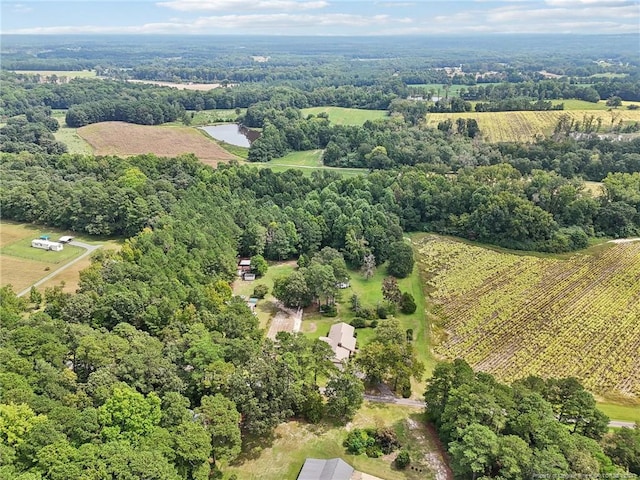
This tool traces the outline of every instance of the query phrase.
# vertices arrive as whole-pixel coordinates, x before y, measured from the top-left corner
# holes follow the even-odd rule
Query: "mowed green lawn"
[[[604,403],[599,402],[596,407],[606,414],[610,419],[614,420],[630,422],[636,422],[640,423],[640,404],[636,405],[622,405],[604,402]]]
[[[77,129],[68,127],[66,125],[60,127],[58,131],[53,134],[56,140],[66,145],[69,153],[76,154],[84,154],[89,155],[93,154],[93,150],[91,146],[77,134]]]
[[[350,168],[330,167],[323,165],[322,160],[322,156],[323,150],[317,149],[306,151],[292,152],[283,157],[275,159],[265,163],[256,163],[252,164],[262,168],[267,167],[278,173],[292,168],[300,169],[306,175],[310,175],[312,171],[320,169],[325,170],[332,171],[344,176],[353,176],[368,173],[365,169]]]
[[[349,430],[345,427],[324,423],[313,425],[297,421],[287,422],[276,428],[273,440],[255,444],[254,450],[245,451],[233,465],[224,470],[230,474],[234,473],[242,480],[295,480],[306,458],[341,458],[357,470],[387,480],[404,480],[433,479],[434,475],[427,465],[425,458],[429,454],[438,456],[436,444],[430,433],[424,426],[423,417],[419,409],[390,405],[365,402],[348,428],[391,427],[396,431],[401,444],[411,452],[412,464],[417,470],[408,469],[403,471],[397,470],[391,466],[395,453],[388,457],[369,458],[364,455],[357,456],[348,454],[342,445]]]
[[[389,113],[385,110],[369,110],[352,108],[348,108],[329,106],[324,107],[314,107],[302,109],[303,116],[306,116],[310,114],[317,115],[320,113],[328,113],[331,123],[342,125],[362,125],[368,120],[375,120],[387,118]]]
[[[5,255],[57,265],[66,263],[70,260],[82,254],[85,250],[79,247],[68,245],[64,245],[63,251],[49,251],[32,247],[31,242],[32,238],[25,238],[0,248],[0,255]],[[55,236],[50,239],[55,242]]]

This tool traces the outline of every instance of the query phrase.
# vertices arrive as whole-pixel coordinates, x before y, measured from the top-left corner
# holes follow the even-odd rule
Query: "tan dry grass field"
[[[13,286],[13,291],[17,293],[33,284],[40,279],[49,273],[50,265],[46,263],[22,258],[13,257],[5,255],[0,255],[0,286],[4,286],[9,284]]]
[[[208,91],[216,88],[220,88],[222,84],[215,83],[211,84],[195,83],[175,83],[159,81],[147,80],[142,80],[132,79],[127,82],[135,83],[139,83],[176,88],[178,89],[185,90]]]
[[[590,110],[538,111],[488,112],[442,113],[427,114],[427,126],[435,128],[441,122],[449,118],[454,121],[459,118],[475,119],[478,123],[483,140],[490,143],[499,142],[526,142],[533,141],[538,136],[546,136],[551,134],[561,115],[568,115],[576,121],[582,121],[586,117],[602,118],[602,129],[608,129],[614,121],[616,125],[620,120],[624,123],[635,122],[640,122],[640,110],[633,110],[620,109],[609,111]]]
[[[154,126],[138,125],[121,122],[103,122],[85,126],[78,129],[77,134],[91,145],[95,155],[110,155],[127,156],[151,153],[159,156],[172,157],[192,152],[202,162],[212,166],[238,158],[225,150],[214,141],[195,128],[171,126]]]

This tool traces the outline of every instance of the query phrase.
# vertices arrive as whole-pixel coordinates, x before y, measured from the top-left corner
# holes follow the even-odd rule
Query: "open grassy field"
[[[598,402],[598,408],[610,418],[619,421],[636,422],[640,423],[640,404],[636,405],[621,405],[605,402]]]
[[[334,318],[324,317],[317,312],[314,307],[305,312],[303,319],[303,333],[312,338],[326,336],[332,324],[343,321],[347,323],[351,322],[356,316],[350,308],[350,299],[354,293],[358,296],[363,306],[375,308],[383,299],[381,287],[383,279],[387,276],[386,265],[382,265],[377,268],[375,275],[367,280],[357,271],[350,271],[350,287],[340,291],[338,299],[338,316]],[[403,329],[414,329],[414,342],[419,360],[426,364],[425,378],[419,382],[412,381],[412,397],[421,398],[426,384],[425,379],[430,376],[435,365],[435,361],[431,352],[431,346],[420,271],[416,265],[411,275],[398,281],[399,286],[402,291],[411,293],[415,299],[417,307],[415,314],[407,315],[398,312],[395,316],[400,322]],[[372,340],[375,335],[375,329],[369,328],[356,329],[358,347],[362,347]]]
[[[317,115],[320,113],[327,113],[331,122],[335,124],[346,125],[362,125],[368,120],[375,120],[385,118],[389,115],[386,110],[369,110],[352,108],[348,108],[329,106],[325,107],[314,107],[302,109],[302,113],[305,117],[310,114]]]
[[[391,466],[395,454],[373,459],[363,455],[357,456],[348,454],[342,444],[348,432],[346,427],[327,424],[312,425],[301,422],[293,421],[281,425],[276,429],[274,437],[270,443],[257,446],[255,451],[245,452],[233,466],[224,470],[235,474],[243,480],[295,480],[306,458],[329,458],[340,457],[357,470],[388,480],[426,480],[434,478],[434,456],[441,462],[441,456],[431,432],[424,427],[422,416],[419,410],[403,407],[369,403],[365,403],[348,428],[391,427],[396,431],[401,442],[410,452],[413,466],[420,470],[398,471]]]
[[[251,164],[263,168],[267,167],[277,172],[279,172],[294,168],[302,170],[305,175],[310,175],[312,171],[320,169],[334,172],[344,176],[352,176],[368,173],[365,169],[350,168],[330,167],[323,165],[322,160],[322,150],[310,150],[308,151],[293,152],[283,157],[275,159],[265,163],[259,163]]]
[[[15,70],[15,73],[22,74],[36,75],[37,74],[43,77],[50,77],[55,75],[59,78],[64,77],[71,79],[72,78],[96,78],[96,72],[93,70],[71,71],[64,71],[42,70]]]
[[[130,124],[122,122],[102,122],[79,128],[77,132],[79,136],[91,145],[96,155],[114,155],[125,156],[149,153],[170,157],[188,153],[194,153],[203,163],[214,166],[221,162],[225,162],[238,158],[223,149],[215,142],[196,128],[171,126],[149,126]]]
[[[469,118],[477,121],[484,141],[491,143],[512,141],[519,142],[529,142],[540,136],[546,136],[551,134],[561,115],[568,115],[576,121],[582,121],[587,115],[602,119],[602,128],[610,128],[612,121],[616,123],[621,120],[625,123],[632,122],[640,122],[640,110],[617,109],[610,111],[588,110],[542,111],[492,112],[442,113],[427,114],[427,125],[436,128],[438,123],[446,119]]]
[[[235,109],[215,109],[213,110],[204,110],[192,112],[194,116],[191,122],[191,126],[198,126],[209,125],[222,122],[234,122],[238,119],[238,114]],[[240,109],[240,115],[247,109]]]
[[[435,353],[445,358],[464,358],[477,369],[489,372],[508,382],[531,374],[545,377],[576,376],[591,390],[604,395],[610,393],[637,399],[640,395],[640,325],[640,242],[607,245],[572,255],[568,259],[546,258],[502,252],[428,234],[419,241],[419,261],[427,282],[425,288],[438,321],[433,338]]]
[[[606,105],[606,100],[602,100],[596,103],[573,99],[568,99],[564,100],[551,100],[553,105],[564,104],[564,111],[571,111],[575,110],[582,111],[590,111],[594,110],[603,111],[608,111],[612,108]],[[636,105],[640,106],[640,102],[636,102],[624,101],[622,106],[616,110],[626,110],[629,105]]]
[[[42,278],[81,255],[86,250],[66,244],[62,252],[53,252],[37,249],[30,246],[31,240],[45,234],[50,236],[53,241],[63,235],[73,235],[77,240],[94,245],[103,245],[103,248],[117,248],[117,241],[113,240],[87,237],[72,232],[27,224],[22,224],[3,220],[0,224],[0,285],[11,284],[16,292],[28,287]],[[87,257],[62,272],[42,286],[44,287],[56,285],[63,281],[65,282],[65,291],[75,291],[79,277],[79,271],[89,265],[90,259]]]
[[[77,134],[77,128],[72,128],[65,126],[61,126],[58,131],[54,133],[55,138],[66,145],[69,153],[78,154],[93,154],[93,149],[90,144]]]

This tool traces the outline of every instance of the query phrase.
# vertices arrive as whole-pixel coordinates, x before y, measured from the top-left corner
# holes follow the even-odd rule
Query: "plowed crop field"
[[[172,157],[187,153],[194,153],[203,163],[214,166],[221,162],[226,162],[236,157],[222,148],[214,141],[195,128],[186,127],[137,125],[121,122],[103,122],[90,125],[77,129],[77,134],[91,145],[95,155],[111,155],[126,156],[151,153],[165,157]]]

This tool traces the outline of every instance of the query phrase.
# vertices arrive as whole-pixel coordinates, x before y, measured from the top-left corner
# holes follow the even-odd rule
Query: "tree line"
[[[508,164],[462,169],[455,175],[435,173],[422,168],[408,167],[395,171],[377,171],[366,176],[343,178],[335,174],[319,171],[307,178],[295,169],[278,174],[269,170],[226,165],[213,172],[189,155],[173,159],[159,159],[151,155],[133,157],[126,161],[111,156],[98,159],[76,155],[49,156],[23,153],[2,155],[3,184],[0,191],[4,216],[15,220],[42,223],[92,234],[131,236],[146,226],[153,226],[164,213],[172,213],[187,190],[199,184],[228,200],[227,210],[239,228],[239,252],[246,256],[261,254],[267,259],[282,260],[314,252],[326,246],[342,251],[349,265],[359,269],[367,255],[372,254],[379,265],[389,258],[389,245],[402,238],[402,231],[429,231],[458,236],[517,249],[548,251],[568,251],[585,247],[589,237],[600,235],[623,237],[636,235],[640,224],[637,185],[639,174],[615,173],[604,179],[604,196],[592,197],[579,180],[569,180],[555,173],[535,169],[525,176]]]

